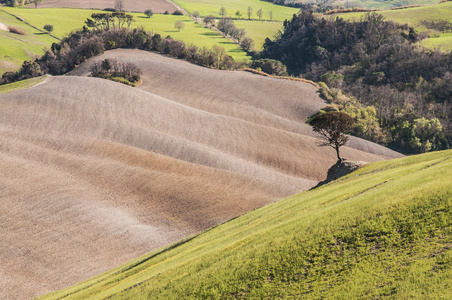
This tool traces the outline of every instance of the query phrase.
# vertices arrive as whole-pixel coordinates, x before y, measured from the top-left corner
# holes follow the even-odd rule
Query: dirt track
[[[177,240],[265,204],[309,188],[325,177],[327,168],[334,163],[334,149],[318,148],[311,129],[302,121],[324,105],[313,86],[296,82],[267,78],[248,73],[210,70],[186,62],[136,50],[114,50],[81,66],[69,76],[59,76],[42,85],[0,96],[0,162],[1,182],[0,271],[1,299],[26,299],[71,285],[109,269],[151,250]],[[135,63],[143,70],[143,85],[138,89],[101,79],[84,77],[90,62],[110,56]],[[353,138],[354,149],[345,147],[342,154],[350,160],[375,161],[400,155],[377,145]]]
[[[38,8],[70,8],[93,9],[99,9],[114,8],[115,0],[97,0],[93,1],[83,0],[45,0],[38,4]],[[162,13],[166,11],[171,13],[175,11],[176,7],[168,1],[164,0],[148,0],[144,1],[134,0],[123,0],[124,6],[124,11],[135,12],[143,12],[147,9],[152,9],[156,13]],[[27,6],[30,7],[34,7],[34,3]]]

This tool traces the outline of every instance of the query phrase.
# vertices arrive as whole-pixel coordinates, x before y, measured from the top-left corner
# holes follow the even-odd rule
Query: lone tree
[[[192,14],[192,16],[196,18],[197,19],[201,18],[200,17],[200,15],[199,11],[193,11]]]
[[[247,13],[249,21],[250,19],[252,14],[252,10],[251,6],[248,6]]]
[[[319,133],[325,141],[320,146],[329,146],[335,149],[337,154],[338,161],[342,161],[342,158],[340,157],[339,148],[344,145],[345,145],[349,138],[346,134],[351,130],[354,125],[354,119],[349,115],[345,113],[341,112],[329,112],[318,115],[314,118],[310,123],[314,131]]]
[[[144,11],[144,13],[149,19],[152,15],[153,16],[154,13],[152,9],[148,9]]]
[[[44,25],[43,29],[45,30],[50,34],[54,29],[53,25],[49,24],[45,24],[47,25]]]
[[[174,24],[174,28],[178,29],[178,31],[179,31],[185,27],[185,25],[181,20],[177,20]]]
[[[222,18],[226,16],[227,11],[226,11],[225,7],[221,7],[219,13],[219,14]]]
[[[260,8],[257,12],[257,17],[258,15],[259,20],[261,20],[263,14],[263,10],[261,9]]]
[[[210,14],[210,15],[204,17],[203,21],[206,25],[213,24],[215,20],[215,17],[214,16]]]
[[[39,7],[38,6],[38,3],[42,1],[43,0],[33,0],[34,5],[35,3],[35,8]]]

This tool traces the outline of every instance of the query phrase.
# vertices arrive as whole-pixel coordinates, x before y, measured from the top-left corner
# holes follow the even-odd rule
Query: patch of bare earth
[[[189,63],[138,50],[115,50],[87,62],[68,76],[58,76],[44,84],[0,96],[0,216],[0,271],[0,299],[27,299],[77,283],[152,250],[180,239],[263,205],[312,187],[326,176],[327,169],[335,162],[335,150],[317,147],[317,139],[303,120],[324,105],[313,86],[297,82],[268,78],[244,72],[220,71],[203,68]],[[143,70],[143,85],[137,88],[97,78],[84,77],[92,61],[110,57],[135,63]],[[383,147],[358,139],[353,139],[350,147],[344,147],[342,154],[349,160],[375,161],[402,156]]]
[[[114,0],[96,0],[92,1],[84,0],[44,0],[38,4],[38,8],[70,8],[93,9],[101,9],[114,8],[115,2]],[[144,1],[136,0],[123,0],[124,6],[124,10],[132,12],[143,12],[148,9],[152,9],[156,13],[162,13],[168,11],[171,13],[176,10],[176,7],[168,1],[164,0],[148,0]],[[34,4],[29,4],[28,7],[34,7]]]

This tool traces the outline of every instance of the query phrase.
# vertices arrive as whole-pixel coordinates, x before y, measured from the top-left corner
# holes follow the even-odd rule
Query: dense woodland
[[[348,112],[356,118],[357,125],[355,131],[356,135],[384,144],[406,153],[416,153],[449,148],[452,136],[452,112],[451,108],[452,90],[452,53],[447,54],[439,51],[425,49],[415,44],[421,37],[411,28],[386,21],[380,14],[368,13],[362,20],[355,22],[346,21],[339,17],[333,18],[318,18],[310,11],[304,11],[298,15],[294,15],[292,20],[284,22],[284,30],[276,40],[267,39],[261,56],[265,58],[277,59],[286,65],[290,74],[321,82],[321,92],[331,103],[331,109],[338,109]]]

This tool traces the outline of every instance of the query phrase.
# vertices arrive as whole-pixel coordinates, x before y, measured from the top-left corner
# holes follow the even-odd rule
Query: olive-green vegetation
[[[24,80],[7,84],[1,85],[0,86],[0,94],[2,94],[12,92],[21,89],[31,87],[43,81],[48,76],[46,75],[38,77],[37,77]]]
[[[231,17],[236,17],[236,12],[241,11],[241,18],[248,19],[247,11],[250,6],[252,9],[251,19],[258,20],[257,10],[262,9],[262,19],[269,20],[269,12],[272,11],[272,19],[276,21],[283,21],[292,17],[292,15],[298,11],[298,9],[273,4],[269,2],[254,0],[178,0],[174,1],[190,13],[194,11],[198,11],[202,17],[212,14],[220,18],[220,11],[221,7],[224,7],[226,11],[226,16]]]
[[[378,13],[386,17],[386,20],[390,20],[402,24],[407,24],[415,28],[419,32],[428,32],[431,37],[422,41],[421,44],[427,47],[438,48],[444,51],[450,51],[452,48],[452,40],[450,32],[448,33],[443,33],[426,28],[422,23],[422,21],[438,21],[440,20],[451,21],[452,9],[452,2],[445,2],[433,5],[418,7],[394,10],[379,11]],[[365,13],[347,13],[340,16],[347,20],[354,19],[359,19],[365,15]]]
[[[374,12],[366,14],[364,18],[358,21],[352,22],[338,18],[319,18],[309,11],[304,11],[288,22],[279,38],[273,41],[266,40],[261,57],[279,60],[286,65],[289,73],[302,76],[313,81],[326,83],[332,92],[321,93],[333,104],[339,105],[341,109],[355,117],[360,129],[354,133],[364,138],[383,143],[406,153],[421,153],[426,151],[448,149],[452,135],[449,124],[451,111],[446,104],[452,95],[450,80],[452,69],[450,54],[424,49],[416,45],[419,35],[411,28],[386,21],[382,15]],[[434,26],[447,27],[449,23],[435,23]],[[367,119],[360,122],[361,117]]]
[[[32,59],[36,56],[44,55],[44,49],[57,40],[48,35],[41,32],[25,24],[2,10],[0,10],[0,23],[4,24],[7,27],[14,27],[23,31],[26,35],[21,35],[4,30],[0,30],[0,75],[6,71],[14,69],[20,66],[23,62],[23,61]]]
[[[204,27],[202,24],[196,23],[188,16],[182,16],[155,14],[149,19],[141,13],[130,13],[135,18],[130,28],[136,28],[142,26],[149,31],[161,34],[164,38],[169,35],[177,40],[181,40],[188,44],[194,44],[200,47],[205,47],[210,48],[214,45],[218,45],[224,48],[231,57],[238,61],[250,60],[250,58],[239,46],[220,34]],[[47,24],[52,24],[54,27],[53,35],[61,38],[73,31],[79,29],[84,25],[84,21],[94,13],[99,13],[102,11],[92,10],[74,9],[52,8],[35,9],[15,7],[4,7],[5,11],[9,12],[17,16],[21,16],[27,21],[38,28],[42,28]],[[174,23],[178,20],[184,22],[185,26],[183,31],[179,31],[174,28]]]
[[[447,150],[368,165],[347,176],[319,188],[296,195],[251,212],[166,248],[152,252],[129,263],[68,289],[44,296],[41,299],[55,299],[62,297],[69,299],[219,299],[241,298],[262,299],[292,298],[303,299],[416,299],[421,295],[425,299],[451,298],[452,294],[452,184],[452,150]]]

